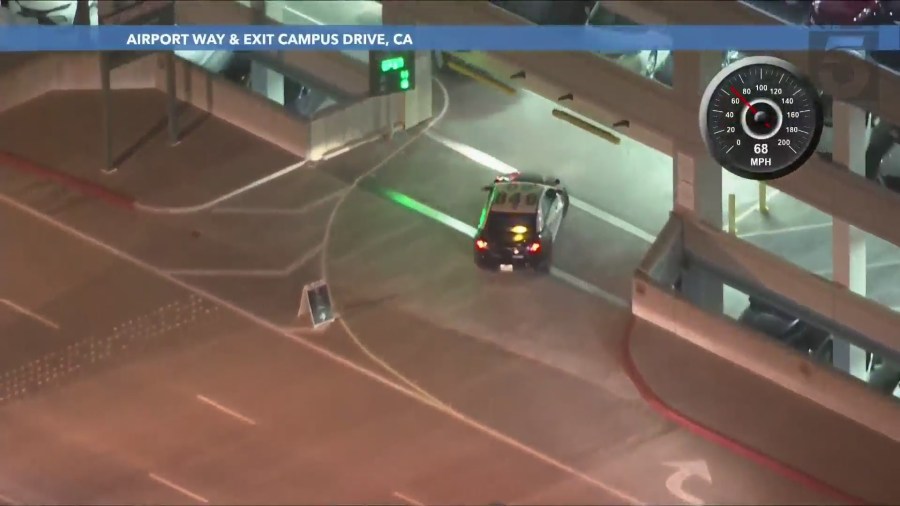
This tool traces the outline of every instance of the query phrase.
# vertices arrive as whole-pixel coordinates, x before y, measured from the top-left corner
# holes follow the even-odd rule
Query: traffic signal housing
[[[411,51],[369,51],[370,95],[377,96],[410,91],[415,89],[415,53]]]

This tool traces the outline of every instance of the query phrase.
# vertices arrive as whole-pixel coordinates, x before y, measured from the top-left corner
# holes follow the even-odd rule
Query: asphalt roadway
[[[5,249],[3,298],[4,376],[0,414],[0,493],[14,503],[330,503],[334,502],[632,504],[694,502],[779,504],[832,503],[830,499],[664,421],[644,404],[620,365],[621,343],[631,313],[624,304],[631,272],[649,243],[637,232],[590,204],[592,176],[578,182],[570,171],[574,196],[585,200],[571,210],[552,276],[496,276],[478,272],[471,265],[469,230],[484,196],[478,189],[496,174],[496,165],[453,134],[460,123],[473,121],[466,109],[455,109],[461,93],[485,93],[467,81],[447,81],[450,102],[438,94],[437,110],[446,110],[435,128],[362,147],[344,156],[296,170],[227,199],[189,208],[123,211],[21,175],[4,172],[0,223],[18,247]],[[325,276],[342,317],[326,330],[313,333],[297,314],[302,285]],[[597,155],[613,160],[619,152],[591,137]],[[531,139],[514,146],[540,150]]]

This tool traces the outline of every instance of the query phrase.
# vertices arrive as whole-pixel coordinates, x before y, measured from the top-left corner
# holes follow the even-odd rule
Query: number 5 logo
[[[878,47],[878,30],[856,29],[845,29],[827,32],[814,29],[810,33],[810,64],[811,76],[824,92],[839,100],[850,102],[863,106],[872,104],[878,99],[877,80],[871,77],[872,65],[861,57],[857,57],[851,53]]]

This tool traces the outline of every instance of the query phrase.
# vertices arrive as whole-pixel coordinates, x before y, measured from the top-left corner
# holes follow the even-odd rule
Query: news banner
[[[79,51],[236,50],[275,50],[298,51],[350,50],[539,51],[583,51],[623,53],[651,50],[813,51],[835,49],[849,49],[873,51],[900,51],[900,26],[893,25],[864,27],[814,27],[790,25],[760,26],[405,26],[271,26],[157,26],[108,25],[102,26],[59,26],[9,25],[0,28],[0,52]]]

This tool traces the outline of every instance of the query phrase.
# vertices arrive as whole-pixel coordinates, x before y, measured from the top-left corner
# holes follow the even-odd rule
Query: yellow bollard
[[[760,214],[764,215],[768,214],[769,210],[767,203],[767,185],[765,181],[758,181],[758,200],[759,210]]]
[[[736,235],[736,199],[735,194],[732,193],[728,195],[728,232],[732,235]]]

